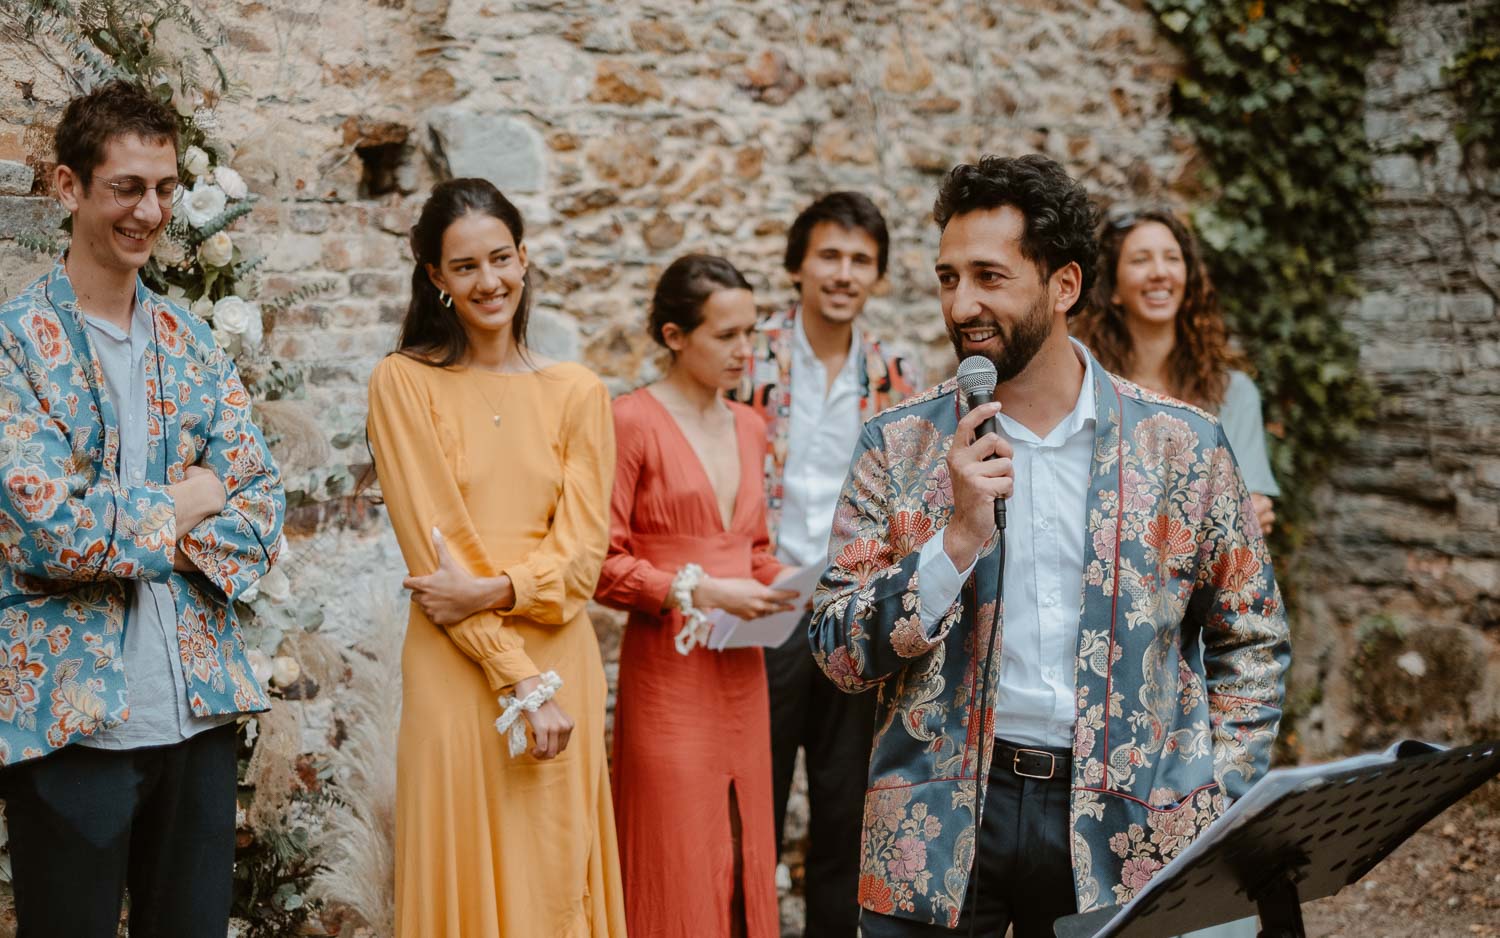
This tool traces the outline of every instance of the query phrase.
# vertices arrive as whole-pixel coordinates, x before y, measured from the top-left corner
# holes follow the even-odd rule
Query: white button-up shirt
[[[830,386],[826,369],[810,345],[803,328],[803,315],[796,316],[791,351],[791,411],[783,479],[783,502],[777,549],[778,559],[795,566],[826,563],[834,513],[861,431],[859,357],[860,337],[856,328],[845,362]]]
[[[1012,444],[1015,488],[1008,502],[1005,538],[1002,652],[995,734],[1020,744],[1071,747],[1075,712],[1077,654],[1085,554],[1087,502],[1095,422],[1094,366],[1081,345],[1073,342],[1086,370],[1078,398],[1071,412],[1043,438],[1002,413],[998,419],[1000,433]],[[959,574],[943,550],[943,531],[923,546],[919,561],[920,620],[929,633],[958,596],[972,569]]]

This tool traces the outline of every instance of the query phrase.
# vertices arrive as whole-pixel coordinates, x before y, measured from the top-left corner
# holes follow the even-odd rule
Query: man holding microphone
[[[830,564],[821,581],[809,635],[818,664],[845,691],[881,690],[863,819],[859,897],[865,938],[948,934],[954,927],[982,935],[1050,936],[1056,917],[1126,901],[1265,771],[1278,724],[1289,650],[1286,619],[1249,498],[1217,420],[1202,411],[1141,389],[1106,372],[1065,329],[1095,273],[1095,211],[1083,189],[1052,161],[1036,155],[957,166],[944,180],[933,213],[942,233],[937,268],[944,319],[964,370],[993,371],[997,384],[965,394],[950,380],[867,423],[837,509]]]

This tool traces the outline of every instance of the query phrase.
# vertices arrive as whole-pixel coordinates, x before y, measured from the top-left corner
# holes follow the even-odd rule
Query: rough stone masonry
[[[267,322],[271,352],[305,370],[304,398],[280,404],[320,438],[280,446],[290,485],[300,493],[291,526],[294,615],[346,649],[366,634],[374,603],[397,596],[403,565],[378,507],[348,497],[350,476],[364,463],[364,384],[376,360],[392,348],[411,273],[404,237],[426,188],[441,175],[487,175],[523,208],[539,289],[534,341],[547,354],[584,361],[620,392],[652,378],[658,363],[643,326],[650,286],[668,261],[690,249],[725,253],[748,273],[766,310],[790,301],[790,285],[778,266],[787,225],[801,205],[830,188],[858,188],[874,196],[893,224],[889,285],[870,310],[870,326],[919,356],[933,379],[953,367],[936,301],[930,205],[939,174],[983,152],[1045,152],[1060,160],[1105,202],[1186,206],[1204,198],[1193,142],[1170,123],[1169,92],[1181,62],[1141,0],[1020,0],[1004,4],[942,0],[747,0],[719,3],[582,0],[332,0],[315,6],[282,0],[216,0],[205,5],[229,27],[222,59],[246,91],[218,109],[239,171],[264,200],[240,226],[248,253],[265,253],[263,297],[328,280],[334,289]],[[1500,336],[1495,309],[1500,260],[1497,176],[1465,161],[1451,135],[1458,112],[1439,70],[1466,35],[1465,3],[1406,3],[1395,29],[1401,44],[1371,67],[1366,129],[1379,149],[1380,214],[1357,277],[1367,293],[1346,311],[1366,368],[1385,395],[1381,414],[1323,497],[1325,521],[1295,567],[1297,743],[1310,756],[1383,743],[1402,731],[1464,739],[1500,732]],[[51,129],[68,94],[54,72],[21,47],[0,44],[0,291],[13,292],[47,265],[12,239],[56,221],[46,189]],[[333,745],[330,693],[303,703],[309,751]],[[612,662],[620,620],[597,609],[600,638]]]

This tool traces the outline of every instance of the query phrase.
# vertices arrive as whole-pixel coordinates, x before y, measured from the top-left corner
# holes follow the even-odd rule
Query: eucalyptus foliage
[[[1274,3],[1202,0],[1147,0],[1168,33],[1185,54],[1188,67],[1173,91],[1174,116],[1193,133],[1207,162],[1205,182],[1213,195],[1194,217],[1231,326],[1256,365],[1265,400],[1273,463],[1284,494],[1278,508],[1279,556],[1301,541],[1312,521],[1313,498],[1319,484],[1373,411],[1374,391],[1358,370],[1358,344],[1341,324],[1339,309],[1355,293],[1350,277],[1371,219],[1371,149],[1362,127],[1366,68],[1377,53],[1390,45],[1387,27],[1395,0],[1292,0]]]

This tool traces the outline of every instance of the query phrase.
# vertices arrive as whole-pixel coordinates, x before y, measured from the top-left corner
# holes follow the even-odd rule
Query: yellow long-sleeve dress
[[[584,367],[565,362],[518,374],[435,367],[395,354],[379,363],[370,382],[369,434],[384,498],[408,568],[416,576],[438,566],[430,532],[436,525],[454,556],[476,575],[509,575],[517,598],[511,611],[484,611],[450,628],[437,627],[413,603],[403,653],[402,711],[397,768],[396,907],[398,938],[563,938],[625,935],[622,891],[603,737],[607,688],[600,651],[584,605],[593,593],[606,547],[615,450],[609,396],[599,379]],[[575,722],[569,746],[554,760],[509,756],[496,729],[498,690],[549,669],[564,679],[556,699]]]

